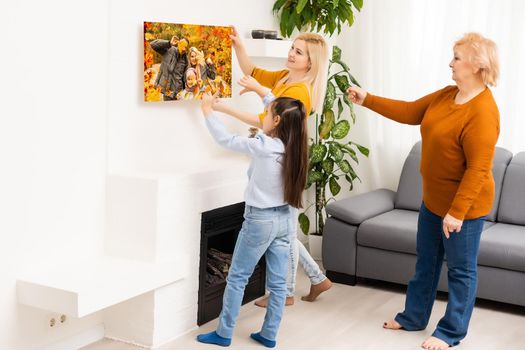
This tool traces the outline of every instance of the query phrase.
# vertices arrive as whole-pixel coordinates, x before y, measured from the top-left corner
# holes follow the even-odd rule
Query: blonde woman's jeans
[[[300,263],[309,279],[312,285],[317,285],[326,279],[326,277],[321,270],[319,266],[311,256],[308,251],[301,242],[297,239],[297,225],[298,209],[291,207],[291,215],[293,223],[292,233],[294,237],[292,240],[290,247],[290,256],[288,264],[288,272],[286,284],[287,290],[287,297],[293,297],[295,292],[296,281],[298,264]]]

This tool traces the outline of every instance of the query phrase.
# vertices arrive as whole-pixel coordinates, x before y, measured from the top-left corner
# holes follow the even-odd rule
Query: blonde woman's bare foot
[[[398,330],[402,329],[402,327],[397,321],[393,320],[390,320],[383,323],[383,328],[388,329],[394,330]]]
[[[442,350],[447,349],[451,346],[444,341],[438,338],[431,336],[422,343],[421,347],[428,350]]]
[[[332,282],[327,278],[320,283],[316,285],[311,285],[309,294],[302,297],[301,296],[301,300],[311,302],[315,301],[316,298],[322,293],[326,291],[331,288],[332,284]]]
[[[265,297],[254,302],[255,305],[264,308],[266,308],[268,303],[268,296]],[[294,297],[286,297],[285,306],[290,306],[294,304]]]

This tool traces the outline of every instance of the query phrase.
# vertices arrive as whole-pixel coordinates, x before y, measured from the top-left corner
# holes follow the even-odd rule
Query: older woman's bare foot
[[[402,329],[402,327],[397,321],[393,320],[390,320],[383,323],[383,328],[388,329],[394,330],[398,330]]]
[[[438,338],[431,336],[422,343],[421,347],[428,350],[442,350],[447,349],[451,346],[444,341]]]
[[[254,302],[256,303],[253,303],[257,306],[264,308],[266,308],[268,303],[268,296],[265,297]],[[294,304],[294,298],[293,296],[291,297],[286,297],[285,306],[290,306]]]
[[[316,298],[322,293],[326,291],[331,288],[332,284],[332,282],[327,278],[326,278],[320,283],[315,285],[311,285],[309,294],[301,297],[301,300],[311,302],[315,301]]]

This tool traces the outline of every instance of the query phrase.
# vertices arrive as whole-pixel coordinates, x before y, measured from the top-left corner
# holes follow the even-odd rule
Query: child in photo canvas
[[[262,123],[262,132],[251,138],[230,134],[214,112],[214,108],[219,104],[217,97],[207,94],[202,97],[202,109],[210,133],[219,144],[231,150],[249,155],[253,158],[248,171],[249,181],[245,193],[245,220],[239,233],[227,279],[227,284],[223,299],[223,306],[216,331],[196,336],[199,342],[226,346],[230,346],[236,319],[240,310],[246,284],[260,258],[265,254],[267,278],[267,289],[271,292],[261,331],[251,334],[251,338],[268,347],[275,347],[277,334],[286,300],[286,281],[291,240],[294,239],[292,207],[302,208],[302,193],[305,186],[308,168],[308,160],[307,149],[308,145],[306,118],[304,105],[298,100],[285,97],[280,97],[271,102]]]

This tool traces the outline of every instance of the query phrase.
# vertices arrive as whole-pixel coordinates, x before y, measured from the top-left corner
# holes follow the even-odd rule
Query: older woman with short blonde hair
[[[492,165],[496,144],[499,134],[499,110],[488,86],[495,86],[499,73],[499,67],[495,43],[477,33],[467,33],[454,44],[454,55],[449,65],[452,70],[452,78],[456,83],[412,102],[398,101],[372,95],[357,87],[348,88],[348,97],[354,102],[362,105],[386,117],[405,124],[421,125],[422,149],[420,168],[423,180],[423,200],[418,217],[416,271],[408,286],[404,311],[391,320],[384,323],[384,328],[412,331],[425,329],[428,323],[435,298],[444,256],[447,256],[449,298],[447,308],[431,337],[423,342],[422,347],[431,350],[441,350],[458,344],[466,335],[476,297],[477,283],[477,259],[481,234],[485,217],[491,210],[495,192]]]
[[[455,42],[454,49],[461,46],[469,50],[468,60],[474,67],[479,68],[479,72],[484,85],[491,86],[496,86],[496,83],[499,77],[499,65],[497,53],[497,46],[493,41],[484,37],[477,33],[467,33],[462,38]]]

